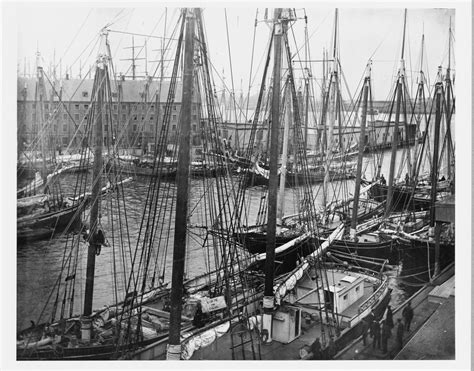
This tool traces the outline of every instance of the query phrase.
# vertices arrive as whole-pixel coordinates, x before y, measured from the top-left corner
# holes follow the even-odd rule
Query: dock
[[[455,299],[455,285],[454,266],[450,266],[443,270],[437,277],[414,294],[409,299],[393,310],[393,318],[395,326],[392,330],[392,334],[388,341],[387,351],[385,354],[381,349],[373,348],[372,339],[369,334],[366,339],[366,345],[364,345],[362,337],[357,338],[350,344],[336,354],[335,359],[342,360],[455,360],[455,354],[455,309],[454,305]],[[397,319],[402,317],[402,312],[409,301],[414,311],[414,315],[409,333],[405,331],[403,338],[402,349],[397,345],[396,332]]]

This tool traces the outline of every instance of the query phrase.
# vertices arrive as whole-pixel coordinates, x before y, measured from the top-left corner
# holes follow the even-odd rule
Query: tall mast
[[[183,285],[183,278],[184,274],[187,228],[189,175],[190,148],[191,109],[193,92],[193,71],[195,16],[195,9],[185,9],[186,24],[185,35],[184,64],[183,77],[182,104],[180,118],[179,148],[178,157],[177,188],[177,195],[175,223],[175,233],[173,253],[172,282],[170,297],[171,303],[169,341],[167,349],[167,359],[172,360],[179,360],[181,353],[181,343],[180,339]]]
[[[450,74],[451,66],[451,35],[452,31],[451,26],[451,17],[450,20],[449,30],[448,53],[448,65],[446,73],[446,106],[447,116],[446,125],[448,145],[447,148],[447,175],[449,180],[451,180],[452,173],[451,172],[451,148],[452,150],[451,141],[451,131],[450,127],[451,121],[451,94],[452,90]]]
[[[96,254],[100,245],[96,240],[99,218],[99,212],[101,200],[102,176],[103,158],[102,160],[103,138],[103,122],[105,111],[104,107],[105,103],[106,86],[108,57],[107,52],[107,30],[103,29],[101,33],[101,45],[96,63],[95,82],[96,91],[95,104],[95,116],[94,161],[92,181],[92,193],[91,197],[92,203],[90,214],[90,237],[88,250],[86,278],[83,315],[87,318],[92,314],[95,267]]]
[[[45,138],[46,133],[45,128],[46,126],[44,120],[45,114],[44,105],[44,101],[46,98],[46,93],[44,81],[44,72],[41,61],[41,54],[37,49],[36,56],[37,78],[37,90],[36,101],[39,97],[39,103],[37,100],[36,103],[37,107],[36,112],[37,124],[37,128],[40,140],[40,149],[42,157],[42,168],[41,175],[43,179],[43,184],[46,185],[47,172],[46,165]]]
[[[391,211],[393,194],[393,187],[394,177],[396,162],[396,158],[398,143],[398,132],[400,117],[400,113],[402,96],[402,92],[404,87],[405,70],[404,55],[405,41],[406,21],[407,11],[405,8],[404,17],[404,23],[402,43],[402,47],[400,65],[397,81],[397,92],[396,111],[394,127],[392,140],[391,153],[391,157],[389,174],[387,196],[386,204],[385,217],[387,217]]]
[[[351,223],[350,235],[351,239],[355,239],[356,235],[357,219],[360,193],[362,166],[365,143],[366,120],[367,118],[367,105],[369,88],[370,84],[371,62],[369,61],[367,68],[366,75],[364,83],[363,92],[363,97],[362,118],[360,128],[359,148],[357,164],[357,168],[355,188],[354,195],[353,208],[353,212],[352,216]]]
[[[287,168],[288,156],[289,138],[290,124],[292,115],[291,111],[291,102],[290,83],[290,79],[287,79],[287,85],[285,90],[286,114],[286,118],[284,124],[284,130],[282,152],[281,159],[280,174],[280,178],[277,214],[277,222],[276,231],[278,235],[282,223],[282,219],[284,214],[284,207],[285,201],[284,197],[285,191]]]
[[[443,89],[441,78],[436,84],[435,91],[435,104],[436,110],[435,114],[434,141],[433,154],[431,174],[431,197],[430,220],[430,228],[435,226],[435,205],[437,193],[438,168],[439,152],[439,139],[440,135],[441,115],[441,104]],[[441,70],[440,72],[440,78],[441,76]]]
[[[309,108],[309,96],[310,92],[309,87],[309,82],[310,74],[308,64],[309,53],[308,52],[309,46],[309,42],[307,24],[307,16],[305,16],[305,76],[304,81],[305,85],[304,89],[305,97],[304,109],[305,115],[305,120],[304,125],[305,129],[304,140],[304,151],[307,152],[308,138],[308,130]]]
[[[420,71],[417,96],[420,102],[424,103],[424,84],[423,61],[424,43],[425,37],[423,32],[422,36],[421,49],[420,67]],[[414,143],[414,147],[412,161],[413,166],[412,167],[410,176],[413,181],[416,179],[418,170],[416,165],[417,161],[417,149],[418,145],[417,140],[415,134]],[[424,113],[419,114],[424,117]],[[415,112],[412,113],[415,115]]]
[[[282,55],[282,38],[284,31],[284,22],[281,18],[282,12],[282,8],[276,8],[274,12],[274,29],[273,33],[274,51],[273,85],[272,92],[271,126],[270,141],[270,170],[268,192],[268,208],[267,239],[265,269],[265,284],[263,306],[264,311],[262,325],[264,330],[268,331],[267,343],[272,342],[272,315],[274,299],[273,289],[274,267],[276,236],[277,198],[278,182],[279,133],[280,127],[279,123],[280,105],[280,74]]]
[[[323,191],[324,219],[327,220],[326,207],[328,203],[328,184],[330,180],[330,170],[331,155],[333,147],[333,137],[336,118],[336,90],[338,85],[337,80],[338,76],[337,71],[337,33],[338,13],[338,9],[336,9],[335,16],[334,42],[333,45],[333,66],[328,89],[329,89],[330,101],[326,107],[329,111],[329,119],[328,117],[329,124],[327,136],[326,159],[326,164],[324,181],[323,186]]]

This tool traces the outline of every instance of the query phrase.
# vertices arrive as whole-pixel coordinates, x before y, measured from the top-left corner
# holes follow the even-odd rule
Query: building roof
[[[58,93],[62,85],[62,101],[81,102],[85,103],[90,102],[93,83],[93,79],[62,79],[56,83],[56,89]],[[122,84],[122,97],[121,102],[128,103],[141,102],[146,88],[146,80],[125,80],[123,81],[111,81],[111,89],[113,93],[118,91],[119,84]],[[36,78],[17,77],[17,101],[24,101],[24,92],[26,88],[26,101],[35,101],[35,91],[37,82]],[[158,92],[160,84],[158,81],[152,81],[149,85],[149,90],[148,101],[155,101],[155,95]],[[159,102],[166,102],[170,83],[167,80],[162,83]],[[180,103],[182,98],[181,82],[177,82],[174,103]],[[51,83],[45,78],[45,86],[48,98],[50,97],[52,89]],[[195,94],[194,102],[198,101]],[[56,96],[54,101],[59,101]]]

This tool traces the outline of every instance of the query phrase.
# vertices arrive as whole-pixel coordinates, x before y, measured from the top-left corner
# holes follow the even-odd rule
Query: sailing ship
[[[280,249],[276,247],[277,211],[276,197],[268,203],[267,244],[265,255],[263,303],[263,317],[258,311],[245,323],[234,321],[228,324],[229,331],[223,335],[225,328],[216,326],[208,328],[206,333],[201,336],[194,334],[184,337],[181,346],[181,358],[187,359],[193,356],[193,352],[197,351],[194,357],[210,359],[239,359],[247,354],[254,354],[255,345],[252,334],[247,333],[249,329],[253,329],[252,323],[262,323],[259,329],[260,341],[276,351],[265,352],[266,357],[260,354],[260,359],[282,359],[285,343],[299,344],[293,341],[301,335],[302,312],[321,315],[320,326],[315,326],[312,335],[321,335],[324,347],[335,340],[326,338],[325,333],[336,337],[337,346],[342,346],[360,331],[360,322],[363,317],[372,311],[380,316],[390,297],[387,278],[370,278],[366,275],[335,267],[329,267],[323,261],[323,254],[332,241],[342,234],[342,225],[335,229],[326,242],[321,247],[315,246],[313,252],[309,254],[289,273],[276,277],[274,266],[274,260]],[[282,41],[287,42],[285,29],[286,24],[292,19],[292,12],[288,10],[276,9],[273,28],[273,33],[275,53],[274,82],[272,105],[271,159],[270,166],[270,194],[277,194],[277,181],[278,135],[272,133],[278,132],[279,118],[278,106],[280,101],[278,82]],[[202,346],[202,340],[214,332],[222,337],[217,341],[231,345],[220,352],[210,351]],[[340,293],[342,300],[346,300],[348,292],[357,292],[362,293],[360,284],[364,279],[370,287],[363,295],[350,298],[345,309],[338,295],[330,287],[343,285],[343,281],[347,283]],[[318,273],[307,280],[310,265]],[[236,344],[233,340],[238,334],[241,340]],[[155,348],[154,356],[159,358],[160,354]],[[328,317],[322,313],[332,312]],[[354,313],[349,313],[349,306]],[[272,342],[272,337],[279,342]],[[317,301],[321,305],[314,305]],[[312,293],[314,297],[309,298]]]
[[[180,116],[177,188],[172,182],[161,182],[161,177],[151,178],[139,226],[136,248],[132,251],[126,215],[131,212],[125,205],[123,183],[119,183],[120,172],[113,171],[118,162],[118,153],[114,152],[106,167],[116,184],[110,198],[117,204],[110,210],[105,210],[106,203],[102,202],[102,159],[104,108],[110,105],[111,98],[109,77],[110,49],[107,40],[107,29],[101,32],[101,47],[97,63],[91,106],[90,129],[94,131],[94,163],[90,201],[90,220],[87,232],[69,236],[57,285],[53,288],[51,320],[20,332],[18,336],[17,359],[100,359],[123,358],[151,343],[161,339],[172,339],[172,329],[179,327],[199,330],[192,322],[197,300],[192,297],[198,290],[201,296],[207,291],[207,298],[220,302],[215,317],[241,316],[242,303],[247,302],[247,292],[241,291],[238,297],[231,290],[241,290],[237,281],[246,262],[245,257],[240,261],[239,254],[246,255],[225,239],[213,236],[207,225],[229,226],[229,184],[224,177],[200,178],[201,185],[189,192],[182,185],[189,182],[189,164],[191,101],[193,94],[212,94],[210,72],[200,11],[183,10],[179,15],[177,43],[167,110],[172,110],[180,65],[184,62],[183,81],[183,108]],[[182,250],[175,253],[174,261],[184,262],[176,254],[186,254],[187,229],[193,229],[192,239],[202,236],[203,249],[208,256],[207,263],[216,265],[205,274],[194,275],[184,280],[182,268],[178,295],[165,284],[169,244]],[[116,248],[123,252],[111,258],[119,267],[114,266],[112,280],[108,284],[114,287],[116,302],[103,309],[93,311],[94,281],[102,277],[95,273],[96,257],[103,251],[115,254]],[[80,281],[78,272],[78,252],[85,239],[88,246],[84,308],[81,315],[75,315],[74,306]],[[206,145],[214,149],[217,120],[211,101],[203,99],[206,104],[209,126],[206,133]],[[204,192],[197,200],[206,205],[204,214],[193,217],[186,210],[198,188]],[[170,126],[170,120],[163,122],[161,141],[165,142]],[[187,313],[176,315],[176,309],[185,300],[189,301]],[[230,312],[223,297],[235,303],[236,312]],[[176,219],[176,227],[171,229],[170,214]],[[167,153],[163,151],[158,154],[157,164]],[[195,32],[203,43],[194,43]],[[106,226],[119,235],[107,234]],[[199,69],[199,84],[193,84]],[[189,220],[203,225],[189,226]],[[173,272],[172,282],[175,288],[176,273]],[[195,69],[196,58],[202,60]],[[180,57],[184,45],[184,61]],[[122,278],[124,286],[118,286]],[[112,219],[106,224],[105,217]]]
[[[36,147],[40,147],[41,161],[34,163],[34,179],[17,191],[17,241],[22,242],[48,238],[66,229],[76,226],[80,221],[80,215],[87,203],[87,198],[83,197],[74,199],[68,198],[63,194],[60,183],[60,175],[76,168],[74,164],[63,163],[56,157],[55,148],[50,156],[47,156],[46,143],[48,130],[52,117],[44,111],[44,102],[46,98],[45,75],[38,53],[37,58],[37,79],[35,93],[35,104],[37,124],[37,136],[29,153],[36,153]],[[29,167],[20,161],[18,177],[19,183],[23,183]],[[48,122],[44,122],[44,117],[49,117]]]

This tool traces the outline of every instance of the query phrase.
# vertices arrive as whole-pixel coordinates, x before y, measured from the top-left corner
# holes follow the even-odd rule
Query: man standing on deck
[[[410,331],[410,325],[414,315],[413,310],[411,306],[411,302],[408,302],[406,307],[403,309],[402,314],[403,317],[405,322],[405,327],[406,331]]]
[[[391,336],[391,328],[389,324],[388,324],[386,320],[383,320],[382,323],[381,337],[382,349],[383,353],[387,353],[388,349],[387,351],[388,340]]]
[[[319,336],[312,344],[310,348],[310,349],[313,354],[312,360],[321,360],[322,356],[321,351],[321,344],[319,338]]]
[[[369,326],[367,318],[363,318],[362,321],[362,333],[363,345],[366,346],[366,339],[369,328]]]
[[[400,351],[402,349],[403,345],[404,326],[400,318],[398,318],[397,321],[397,347]]]
[[[391,330],[394,326],[393,317],[393,313],[390,305],[388,305],[386,309],[385,316],[385,321],[390,328]]]
[[[372,346],[373,344],[373,349],[378,348],[376,349],[380,349],[380,326],[378,321],[376,320],[374,320],[372,324],[371,331],[371,335],[373,339],[373,341]]]

